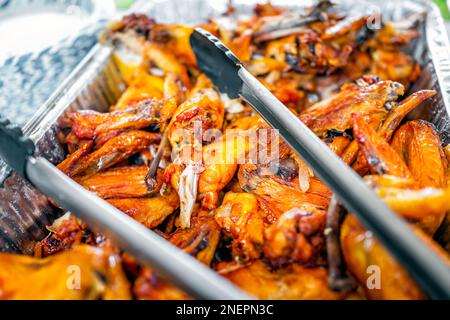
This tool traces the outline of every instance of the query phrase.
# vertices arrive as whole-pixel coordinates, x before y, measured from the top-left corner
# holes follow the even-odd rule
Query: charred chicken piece
[[[436,94],[435,90],[422,90],[412,94],[398,104],[393,105],[386,118],[382,123],[377,132],[384,139],[389,142],[391,139],[395,130],[397,129],[401,122],[407,115],[410,112],[420,105],[422,102]],[[359,149],[357,140],[353,140],[342,154],[342,159],[349,165],[353,164],[358,154]],[[361,161],[359,157],[358,160]]]
[[[214,218],[207,213],[204,213],[192,218],[192,223],[190,227],[186,229],[180,228],[168,236],[168,241],[169,241],[183,250],[187,253],[195,257],[200,261],[207,265],[211,264],[213,258],[219,242],[221,230],[217,223],[215,222]]]
[[[269,222],[273,222],[285,212],[295,208],[300,209],[304,207],[308,208],[315,207],[319,209],[326,209],[330,200],[331,194],[326,186],[316,179],[311,179],[311,184],[309,189],[306,193],[300,190],[298,181],[287,181],[276,175],[264,175],[260,168],[252,164],[241,165],[238,174],[239,182],[242,189],[257,196],[260,204],[266,214],[266,218]]]
[[[34,248],[34,255],[37,257],[46,257],[62,251],[68,250],[75,246],[82,244],[95,245],[103,244],[105,240],[101,235],[95,234],[88,230],[85,224],[69,213],[66,214],[54,221],[52,225],[46,228],[50,231],[50,234],[45,238],[37,243]]]
[[[298,209],[297,207],[286,212],[274,223],[264,230],[264,256],[273,266],[282,266],[294,262],[305,264],[321,264],[320,256],[323,252],[325,244],[323,236],[323,231],[325,226],[326,212],[313,207],[308,209],[304,208]]]
[[[357,114],[367,120],[381,119],[382,121],[386,117],[390,103],[395,102],[399,95],[403,94],[403,86],[398,83],[390,81],[378,81],[372,77],[367,77],[355,84],[348,84],[343,86],[339,93],[325,100],[315,104],[306,110],[299,118],[313,131],[320,136],[333,129],[343,131],[352,128],[352,114]]]
[[[72,166],[71,176],[78,176],[87,177],[115,165],[128,158],[134,154],[147,148],[152,144],[158,143],[160,139],[160,135],[155,133],[150,133],[145,131],[135,130],[131,130],[120,134],[109,140],[100,148],[88,155],[80,159],[77,163]]]
[[[168,127],[168,138],[172,146],[172,151],[176,158],[173,164],[166,171],[167,180],[171,180],[172,186],[177,190],[180,197],[181,205],[181,225],[185,228],[190,226],[190,217],[197,197],[198,189],[198,183],[200,175],[203,170],[202,153],[200,149],[203,143],[212,142],[206,137],[206,132],[212,129],[217,130],[223,125],[224,111],[224,106],[219,96],[215,90],[210,88],[203,89],[203,82],[199,81],[188,99],[177,108]],[[209,200],[215,205],[216,199]],[[210,85],[208,80],[206,86]]]

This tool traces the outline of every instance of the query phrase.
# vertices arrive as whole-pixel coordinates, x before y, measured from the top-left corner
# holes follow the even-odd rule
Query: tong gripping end
[[[28,157],[32,156],[35,150],[35,146],[31,139],[24,136],[21,128],[13,124],[7,119],[0,117],[0,156],[6,163],[9,166],[26,179],[26,173],[25,166]]]

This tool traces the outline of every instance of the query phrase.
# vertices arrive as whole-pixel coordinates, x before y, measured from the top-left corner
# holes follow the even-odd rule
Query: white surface
[[[46,4],[37,5],[35,1],[33,5],[28,5],[18,2],[0,12],[0,64],[6,57],[21,55],[30,52],[38,52],[46,48],[54,45],[65,38],[77,35],[82,28],[97,21],[102,18],[112,17],[116,12],[114,0],[86,0],[84,10],[78,6],[73,5],[65,6],[58,4],[52,5]],[[88,13],[85,8],[91,8]]]
[[[17,14],[0,21],[0,43],[2,44],[0,48],[0,61],[9,56],[23,54],[30,51],[39,51],[59,41],[68,36],[72,36],[78,33],[83,25],[83,17],[80,15],[69,15],[58,13],[43,12],[37,13]]]

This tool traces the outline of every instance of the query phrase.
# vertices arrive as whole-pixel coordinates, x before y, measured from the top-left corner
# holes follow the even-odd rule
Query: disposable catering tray
[[[373,14],[376,19],[377,14],[382,13],[384,19],[396,21],[414,14],[424,14],[424,20],[418,27],[421,35],[408,46],[408,50],[421,65],[423,72],[420,79],[410,90],[415,91],[421,89],[434,89],[439,93],[409,116],[412,118],[428,120],[434,124],[438,130],[442,132],[445,145],[450,142],[450,48],[444,24],[438,8],[431,1],[421,0],[404,1],[400,0],[387,1],[367,0],[335,0],[338,9],[353,14]],[[24,127],[24,133],[32,138],[38,146],[37,153],[44,156],[55,164],[63,160],[66,152],[60,142],[61,132],[59,124],[63,116],[69,112],[80,109],[89,109],[104,111],[116,101],[126,87],[112,56],[112,49],[98,43],[72,73],[37,111],[33,118]],[[30,253],[34,242],[43,238],[49,233],[46,227],[60,214],[49,203],[46,197],[0,163],[0,181],[3,185],[0,189],[0,252],[17,252]],[[218,16],[225,11],[228,0],[219,1],[193,0],[180,2],[175,0],[154,0],[134,10],[145,13],[159,21],[194,24],[204,22],[207,18]],[[237,0],[233,2],[237,7],[239,14],[249,13],[256,2]],[[276,5],[289,5],[289,1],[271,1]],[[302,1],[302,6],[308,6],[314,2]],[[293,10],[300,8],[296,6]]]

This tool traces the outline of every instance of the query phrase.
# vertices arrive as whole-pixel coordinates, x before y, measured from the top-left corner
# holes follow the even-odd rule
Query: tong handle
[[[356,214],[363,224],[371,230],[377,237],[403,265],[429,296],[436,299],[450,299],[450,270],[448,266],[437,254],[430,251],[428,246],[419,238],[413,234],[405,221],[400,217],[392,212],[361,179],[358,175],[339,158],[311,131],[296,117],[266,88],[240,64],[236,57],[215,37],[201,28],[197,28],[191,35],[191,45],[196,56],[200,70],[204,72],[223,93],[227,93],[231,97],[240,96],[246,101],[274,128],[278,129],[281,136],[288,144],[317,174],[339,198],[347,209]],[[231,86],[226,83],[230,79],[234,81]]]
[[[26,169],[25,169],[27,158],[33,155],[35,150],[35,146],[31,139],[24,136],[20,127],[13,124],[7,119],[0,117],[0,156],[6,163],[10,167],[26,179]]]

